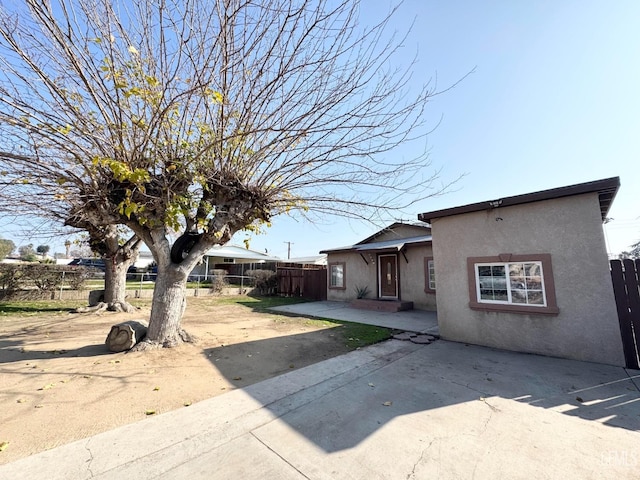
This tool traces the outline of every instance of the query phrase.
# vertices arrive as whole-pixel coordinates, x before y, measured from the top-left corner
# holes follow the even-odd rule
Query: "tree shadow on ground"
[[[320,366],[300,369],[252,386],[251,366],[252,362],[267,362],[273,365],[271,374],[276,375],[323,359],[304,354],[324,341],[325,331],[260,340],[210,349],[205,354],[228,380],[251,396],[282,422],[327,452],[336,452],[352,448],[395,419],[419,412],[439,412],[442,408],[481,401],[489,415],[499,412],[491,403],[496,398],[529,405],[631,431],[640,431],[640,392],[634,381],[640,383],[640,371],[630,375],[623,368],[497,350],[442,341],[422,346],[405,342],[400,347],[386,348],[386,342],[357,353],[329,359]],[[260,430],[266,435],[283,433],[272,423]]]
[[[49,313],[59,313],[64,312],[71,313],[75,311],[76,307],[60,307],[56,305],[47,306],[37,305],[32,306],[21,304],[0,304],[0,310],[4,315],[13,314],[27,314],[34,313],[32,314]]]
[[[280,375],[351,351],[338,327],[334,327],[311,332],[277,337],[228,345],[205,349],[204,353],[209,360],[224,376],[227,380],[237,387],[242,388],[268,378]]]
[[[24,361],[50,359],[57,358],[84,357],[96,357],[113,354],[104,343],[88,345],[77,348],[69,349],[58,349],[48,350],[28,349],[23,346],[25,342],[18,340],[0,339],[0,350],[2,353],[0,356],[0,364],[5,363],[10,363],[18,361]]]

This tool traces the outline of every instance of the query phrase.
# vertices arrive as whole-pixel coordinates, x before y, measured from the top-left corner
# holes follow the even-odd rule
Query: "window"
[[[334,263],[330,264],[329,269],[329,288],[338,289],[345,289],[345,265],[344,261],[339,263]]]
[[[470,305],[472,309],[521,313],[558,314],[558,309],[556,303],[553,275],[551,267],[551,256],[547,254],[523,255],[502,254],[496,257],[474,257],[468,258],[469,289],[471,298]]]
[[[544,281],[541,262],[521,262],[517,263],[499,263],[475,264],[477,297],[479,302],[537,305],[546,306],[544,291]]]
[[[424,288],[425,293],[435,293],[436,288],[435,275],[434,261],[432,257],[425,257],[424,260],[425,282],[425,290]]]

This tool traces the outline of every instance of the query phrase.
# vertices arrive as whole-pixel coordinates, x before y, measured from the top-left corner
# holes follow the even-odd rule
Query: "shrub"
[[[65,273],[64,282],[69,285],[72,290],[80,290],[84,289],[85,284],[86,280],[93,276],[93,272],[85,267],[78,267],[73,269],[64,269]]]
[[[223,274],[219,275],[214,272],[219,270],[214,270],[213,278],[211,276],[211,285],[209,288],[210,292],[220,294],[225,287],[229,285],[229,283]]]
[[[275,294],[278,283],[277,276],[277,272],[270,270],[250,270],[245,273],[254,279],[255,288],[257,289],[260,294],[264,295]]]
[[[80,289],[90,274],[89,270],[85,268],[75,268],[64,265],[57,265],[33,263],[27,264],[0,264],[0,287],[3,293],[3,298],[7,299],[12,298],[20,294],[21,296],[33,294],[40,292],[50,292],[62,286],[63,282],[69,285],[74,289]]]
[[[355,286],[355,290],[357,299],[363,299],[367,297],[370,292],[368,286]]]
[[[3,290],[5,298],[10,298],[19,290],[20,284],[21,271],[18,267],[20,265],[10,264],[0,264],[0,288]]]

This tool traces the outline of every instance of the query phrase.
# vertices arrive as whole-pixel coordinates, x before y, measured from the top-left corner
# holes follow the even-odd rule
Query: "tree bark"
[[[174,347],[185,341],[191,341],[191,338],[181,329],[181,319],[186,307],[186,285],[187,275],[173,263],[163,268],[159,265],[158,274],[154,291],[148,331],[144,344],[139,346],[136,350],[158,347]]]
[[[201,245],[195,247],[185,260],[179,263],[171,262],[171,248],[163,227],[149,231],[140,230],[136,232],[145,242],[151,251],[158,266],[158,272],[153,295],[149,326],[145,340],[137,345],[134,350],[139,351],[155,348],[174,347],[184,342],[195,342],[196,338],[184,331],[181,326],[181,320],[186,307],[186,284],[189,274],[202,256],[205,246]]]
[[[117,257],[122,255],[116,252],[116,255],[110,259],[106,258],[104,301],[108,306],[108,310],[113,311],[118,311],[131,312],[135,311],[135,307],[129,304],[126,299],[126,277],[128,269],[135,259],[123,260],[118,261]]]
[[[140,321],[129,321],[114,325],[113,325],[105,341],[105,343],[111,352],[120,352],[129,350],[144,338],[147,332],[147,326],[146,322]]]
[[[135,307],[129,304],[126,299],[126,277],[128,269],[136,260],[141,244],[140,240],[134,236],[121,245],[116,225],[102,228],[103,238],[93,239],[94,247],[99,245],[105,260],[105,281],[104,302],[108,305],[107,309],[111,311],[122,311],[130,313],[135,311]]]

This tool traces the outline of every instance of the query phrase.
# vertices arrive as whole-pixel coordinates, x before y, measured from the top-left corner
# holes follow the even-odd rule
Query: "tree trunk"
[[[186,307],[186,287],[187,275],[176,264],[170,264],[163,267],[158,265],[158,274],[154,291],[148,330],[144,345],[140,345],[136,350],[143,350],[150,347],[173,347],[183,342],[193,340],[181,329],[181,319]]]
[[[132,312],[136,309],[128,303],[126,299],[126,277],[128,269],[132,262],[128,261],[119,262],[117,261],[108,261],[111,259],[106,259],[104,302],[108,305],[108,309],[114,311],[119,311]]]
[[[186,284],[189,274],[210,245],[202,245],[196,246],[186,259],[178,263],[171,261],[171,248],[163,227],[148,232],[140,231],[140,238],[145,238],[145,242],[151,251],[157,264],[158,273],[154,290],[148,330],[146,339],[134,347],[135,351],[145,350],[150,348],[173,347],[183,342],[193,342],[197,339],[184,331],[181,326],[181,320],[186,307]]]
[[[118,311],[131,312],[135,311],[135,307],[129,304],[126,299],[126,278],[129,267],[135,262],[141,245],[141,242],[134,237],[121,245],[119,241],[119,237],[116,230],[111,231],[107,227],[107,231],[103,240],[105,267],[105,282],[104,301],[107,305],[107,309],[111,311]]]
[[[146,322],[140,321],[129,321],[114,325],[113,325],[105,341],[106,344],[110,351],[115,352],[122,352],[130,349],[143,339],[145,337],[147,330],[147,326]]]

